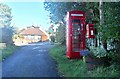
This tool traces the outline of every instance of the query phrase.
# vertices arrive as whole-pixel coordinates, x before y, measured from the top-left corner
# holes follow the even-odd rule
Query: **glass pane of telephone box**
[[[81,23],[80,25],[80,20],[75,19],[73,20],[72,21],[72,30],[73,34],[72,41],[72,47],[74,52],[79,52],[80,50],[80,35],[81,25],[80,27]]]

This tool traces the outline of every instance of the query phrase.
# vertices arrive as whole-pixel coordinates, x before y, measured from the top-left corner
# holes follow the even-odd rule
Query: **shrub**
[[[20,47],[12,45],[7,44],[6,48],[2,49],[0,49],[2,52],[2,54],[0,54],[0,61],[1,61],[5,59],[12,54],[13,54],[16,49],[20,48]]]
[[[3,27],[2,29],[1,27],[2,35],[1,33],[2,41],[0,42],[9,44],[13,43],[12,40],[13,32],[13,28],[11,27]]]
[[[96,58],[97,56],[98,58],[107,56],[107,52],[108,53],[104,48],[100,47],[98,47],[90,46],[90,50]]]
[[[69,59],[67,58],[65,53],[66,51],[66,46],[61,45],[57,45],[55,46],[51,49],[50,50],[50,54],[52,57],[57,63],[58,68],[59,72],[63,75],[61,76],[68,77],[120,77],[119,74],[120,72],[117,66],[118,65],[111,63],[113,64],[109,67],[97,67],[96,69],[90,70],[92,71],[87,70],[87,65],[86,63],[81,60],[83,59]]]
[[[55,42],[55,36],[51,35],[53,36],[50,36],[51,41],[54,42]]]
[[[56,41],[61,44],[65,44],[66,42],[66,36],[65,38],[66,35],[65,30],[65,26],[61,24],[58,28],[58,32],[56,34]]]

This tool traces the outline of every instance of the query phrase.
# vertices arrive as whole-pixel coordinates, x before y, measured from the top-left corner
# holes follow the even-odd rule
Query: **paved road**
[[[2,76],[5,77],[59,77],[56,67],[55,63],[54,62],[49,55],[48,49],[52,47],[53,46],[48,43],[49,42],[44,42],[44,43],[33,44],[29,44],[29,45],[23,47],[17,51],[2,63]]]

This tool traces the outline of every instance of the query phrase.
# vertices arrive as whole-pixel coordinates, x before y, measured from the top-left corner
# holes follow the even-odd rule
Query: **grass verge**
[[[15,53],[13,52],[19,48],[21,47],[17,46],[7,45],[6,48],[2,49],[0,49],[0,61],[2,61],[12,54]]]
[[[114,64],[109,67],[99,67],[91,71],[88,71],[87,68],[86,63],[85,63],[80,59],[69,59],[65,56],[66,48],[66,47],[61,45],[57,45],[55,46],[51,49],[50,50],[50,56],[57,62],[58,68],[59,73],[63,74],[60,76],[65,77],[120,77],[119,74],[120,73],[118,69],[116,68]]]

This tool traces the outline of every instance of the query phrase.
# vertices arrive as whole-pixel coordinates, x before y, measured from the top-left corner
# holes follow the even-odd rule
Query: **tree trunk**
[[[104,15],[103,8],[103,4],[102,0],[100,0],[99,4],[99,8],[100,18],[100,25],[101,27],[104,21]]]
[[[100,18],[100,29],[102,27],[103,21],[103,4],[102,0],[100,0],[99,4],[99,8]],[[99,32],[98,35],[99,35],[98,40],[99,45],[98,43],[99,47],[101,44],[101,37],[100,36],[101,32]]]
[[[102,43],[104,48],[107,52],[107,42],[104,38],[102,41]]]
[[[95,47],[99,46],[98,45],[97,42],[97,38],[95,38]]]
[[[104,15],[103,8],[103,4],[102,0],[100,0],[99,5],[100,18],[100,26],[101,28],[104,23]],[[104,40],[103,36],[101,39],[100,37],[100,41],[104,48],[106,51],[107,49],[107,43],[105,38]],[[101,34],[103,34],[102,31]],[[102,41],[103,42],[101,42],[101,41]]]

